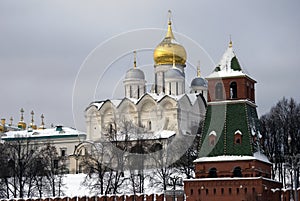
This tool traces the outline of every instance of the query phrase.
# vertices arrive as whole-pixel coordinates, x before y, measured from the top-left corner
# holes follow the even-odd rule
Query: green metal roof
[[[206,116],[202,132],[202,136],[199,149],[199,157],[210,156],[233,155],[246,155],[253,156],[253,153],[259,148],[258,144],[253,140],[254,136],[258,135],[259,129],[259,121],[257,116],[256,107],[246,102],[234,102],[230,103],[226,102],[215,105],[210,104],[207,109]],[[210,145],[209,140],[209,136],[212,131],[216,131],[216,141],[215,146]],[[241,144],[235,144],[234,140],[235,132],[239,130],[242,134]]]

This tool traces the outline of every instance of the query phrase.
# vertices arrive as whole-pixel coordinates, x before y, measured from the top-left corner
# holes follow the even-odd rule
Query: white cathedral
[[[114,140],[121,141],[128,140],[133,142],[139,139],[148,140],[149,142],[157,140],[168,139],[181,135],[191,135],[196,134],[200,122],[205,116],[207,92],[207,81],[200,76],[200,70],[198,65],[197,76],[191,82],[190,89],[186,91],[186,85],[185,72],[187,55],[184,47],[176,41],[172,30],[171,21],[169,18],[168,25],[168,29],[165,37],[157,46],[154,51],[154,68],[155,82],[150,91],[146,91],[146,82],[144,72],[137,66],[135,57],[133,66],[127,71],[123,82],[125,90],[125,97],[120,99],[112,100],[105,100],[92,102],[85,110],[85,114],[87,126],[87,139],[96,142],[108,136],[114,135]],[[128,127],[128,122],[130,122],[130,130]]]

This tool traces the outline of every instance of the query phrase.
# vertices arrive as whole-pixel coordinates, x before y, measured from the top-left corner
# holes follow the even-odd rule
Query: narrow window
[[[229,189],[229,195],[233,194],[232,193],[232,189],[230,187]]]
[[[163,84],[162,89],[163,93],[165,93],[165,72],[162,73],[163,80]]]
[[[230,99],[236,99],[237,97],[237,83],[236,82],[232,82],[230,85]]]
[[[212,167],[209,171],[209,177],[212,178],[216,178],[217,176],[217,169],[213,167],[213,169]]]
[[[152,125],[150,120],[148,123],[148,130],[151,130],[152,129]]]
[[[221,188],[221,193],[223,196],[224,192],[224,188]]]
[[[132,86],[129,86],[129,97],[132,98]]]
[[[217,136],[215,131],[211,131],[209,135],[209,145],[211,146],[215,146],[216,139],[216,135]]]
[[[171,89],[171,82],[169,82],[169,94],[170,96],[172,92]]]
[[[214,195],[216,194],[216,189],[215,187],[213,191]]]
[[[209,191],[210,190],[206,189],[206,195],[208,195]]]
[[[140,89],[138,85],[137,92],[137,98],[141,97],[140,96]]]
[[[193,189],[191,189],[191,195],[193,195]]]
[[[233,176],[236,177],[242,177],[242,174],[241,167],[238,166],[234,168],[233,172]]]
[[[234,144],[241,144],[242,142],[242,135],[241,131],[237,130],[234,134]]]
[[[220,82],[216,84],[215,91],[215,98],[218,100],[222,100],[223,98],[223,87],[221,83]]]
[[[178,95],[178,82],[176,82],[176,95]]]
[[[109,134],[112,134],[113,132],[113,125],[111,124],[109,124]]]
[[[236,191],[237,194],[239,194],[239,188],[237,188]]]

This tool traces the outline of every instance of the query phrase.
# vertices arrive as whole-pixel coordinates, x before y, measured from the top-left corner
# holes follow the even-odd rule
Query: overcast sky
[[[241,64],[257,82],[256,87],[256,100],[259,116],[269,111],[272,106],[283,97],[294,97],[299,104],[300,100],[299,88],[300,84],[300,0],[283,1],[265,0],[259,0],[243,1],[239,0],[175,1],[171,0],[167,1],[155,0],[150,1],[134,0],[115,1],[87,0],[83,1],[71,0],[24,0],[20,1],[10,0],[0,0],[0,74],[1,92],[0,117],[8,119],[12,116],[15,124],[19,119],[19,111],[22,106],[25,111],[25,121],[30,121],[30,111],[34,110],[36,114],[36,123],[40,124],[40,114],[44,114],[46,124],[62,124],[75,127],[84,130],[84,122],[79,126],[74,124],[72,110],[72,94],[76,77],[80,68],[87,57],[99,45],[117,35],[128,31],[153,28],[165,29],[167,24],[168,10],[172,10],[173,30],[178,34],[177,40],[189,51],[179,36],[181,34],[191,39],[201,47],[215,63],[219,61],[227,46],[231,34],[234,45],[234,49]],[[208,62],[201,62],[202,75],[206,76],[213,70],[214,66]],[[128,56],[127,63],[124,59],[123,63],[115,62],[121,66],[112,69],[129,69],[132,57]],[[85,108],[93,100],[88,97],[79,115],[83,117]],[[101,89],[107,86],[99,85],[97,89],[97,97],[102,98]],[[161,34],[153,48],[165,35]],[[151,53],[145,65],[152,61]],[[108,53],[115,52],[114,48],[108,48]],[[196,64],[196,59],[192,58],[189,62]],[[140,55],[140,62],[143,66],[142,60]],[[120,82],[119,77],[116,81]]]

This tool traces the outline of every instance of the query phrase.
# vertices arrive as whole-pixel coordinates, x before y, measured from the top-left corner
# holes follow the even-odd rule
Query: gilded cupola
[[[158,44],[154,51],[154,59],[155,65],[163,65],[167,64],[172,65],[174,62],[176,64],[185,66],[186,60],[187,57],[185,48],[180,44],[176,41],[174,35],[172,31],[172,26],[171,17],[169,16],[168,25],[168,29],[165,37],[162,41],[162,42]],[[169,15],[171,14],[171,11],[169,11]]]

